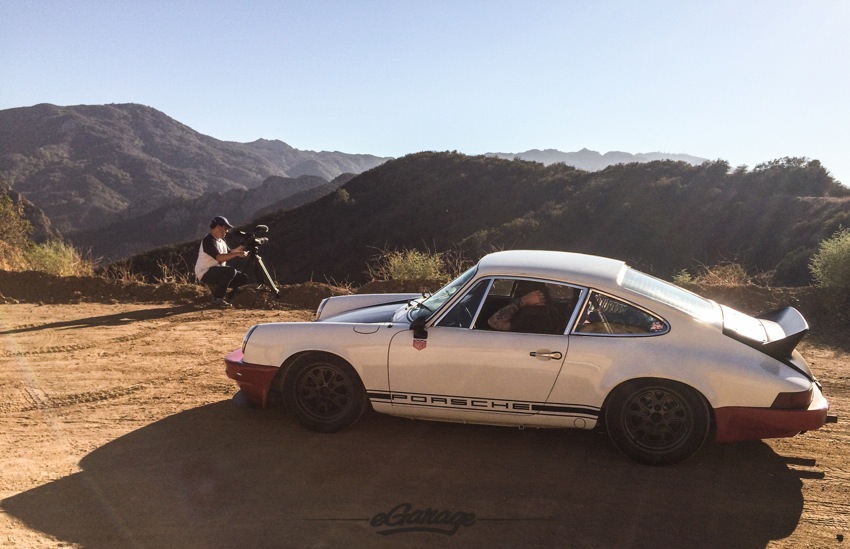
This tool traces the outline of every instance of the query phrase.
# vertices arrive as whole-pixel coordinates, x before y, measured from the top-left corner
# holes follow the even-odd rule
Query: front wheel
[[[367,401],[364,389],[355,371],[347,364],[337,358],[319,355],[309,355],[299,359],[291,365],[282,381],[282,392],[286,409],[300,423],[311,430],[323,432],[334,432],[350,426],[358,420],[365,410]]]
[[[628,383],[616,389],[606,405],[604,413],[605,425],[610,438],[622,453],[635,460],[650,465],[671,465],[685,460],[697,452],[707,438],[710,428],[710,411],[704,398],[692,389],[680,383],[658,379],[643,379]]]

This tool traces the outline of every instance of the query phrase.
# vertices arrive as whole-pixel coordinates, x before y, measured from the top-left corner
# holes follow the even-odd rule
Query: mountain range
[[[173,263],[189,272],[209,219],[222,213],[245,230],[260,222],[272,228],[263,255],[282,282],[298,282],[315,278],[363,282],[367,262],[382,250],[404,248],[455,251],[473,258],[493,249],[525,247],[586,252],[617,257],[665,278],[678,269],[733,260],[780,283],[808,283],[807,261],[820,242],[840,227],[850,225],[850,190],[838,184],[816,160],[785,158],[734,170],[723,160],[710,162],[690,155],[599,153],[585,149],[570,154],[551,150],[469,156],[457,153],[420,152],[395,159],[335,152],[299,151],[280,141],[226,142],[205,136],[149,107],[133,104],[65,107],[46,105],[0,111],[0,184],[39,226],[38,238],[63,237],[107,262],[127,257],[144,272],[154,272],[160,262]]]
[[[182,241],[205,229],[206,218],[219,212],[230,212],[237,220],[247,220],[273,207],[290,208],[311,197],[315,198],[331,192],[353,176],[385,163],[390,158],[364,154],[298,150],[279,140],[260,139],[250,143],[225,142],[201,134],[151,107],[134,104],[90,105],[64,107],[44,104],[0,111],[0,185],[13,189],[49,217],[53,229],[96,257],[111,261],[160,245]],[[603,154],[585,149],[572,153],[532,150],[521,153],[491,153],[487,156],[537,161],[547,165],[560,162],[592,172],[613,164],[672,159],[699,165],[704,159],[686,155],[610,153]]]
[[[57,230],[70,237],[74,232],[99,229],[108,231],[110,224],[141,216],[161,207],[198,198],[205,194],[258,188],[271,177],[273,184],[285,186],[303,176],[313,176],[315,185],[325,184],[344,173],[358,173],[383,163],[388,158],[333,152],[300,151],[280,141],[259,140],[252,143],[237,143],[222,141],[201,134],[150,107],[132,104],[59,107],[47,104],[0,111],[0,182],[20,193],[48,216]],[[302,185],[292,185],[290,195],[304,190]],[[282,191],[277,199],[283,198],[287,191]]]
[[[836,182],[816,159],[787,158],[762,164],[751,170],[732,170],[726,161],[707,162],[696,166],[681,161],[617,164],[593,173],[557,163],[545,167],[542,163],[449,153],[417,153],[387,162],[352,179],[333,193],[294,209],[262,216],[253,221],[271,227],[261,253],[279,281],[291,283],[315,280],[348,281],[357,284],[368,281],[367,264],[385,250],[414,249],[456,253],[472,261],[495,249],[545,249],[581,252],[618,258],[666,280],[681,270],[733,262],[777,285],[805,285],[811,282],[807,263],[821,241],[843,226],[850,226],[850,190]],[[185,244],[165,247],[131,259],[135,271],[155,273],[158,263],[192,265],[197,255],[197,240]]]
[[[588,171],[598,171],[617,164],[642,163],[663,160],[681,161],[693,165],[700,165],[708,159],[685,154],[675,154],[655,152],[634,154],[625,152],[611,151],[603,154],[585,148],[575,152],[564,152],[553,149],[538,150],[534,149],[519,153],[486,153],[485,156],[507,159],[519,159],[537,162],[547,165],[561,163]]]

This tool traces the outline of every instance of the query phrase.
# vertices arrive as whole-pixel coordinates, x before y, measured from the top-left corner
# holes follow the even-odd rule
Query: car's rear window
[[[704,321],[710,321],[716,317],[715,306],[712,302],[693,293],[673,284],[656,278],[636,270],[629,268],[624,271],[621,285],[625,288],[673,307]]]

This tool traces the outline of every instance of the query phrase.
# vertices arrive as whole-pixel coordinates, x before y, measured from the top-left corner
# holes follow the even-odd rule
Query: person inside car
[[[530,333],[553,334],[559,333],[562,328],[563,320],[560,313],[552,306],[548,290],[544,283],[531,281],[519,281],[513,294],[521,297],[513,300],[507,305],[489,317],[487,323],[494,330]]]

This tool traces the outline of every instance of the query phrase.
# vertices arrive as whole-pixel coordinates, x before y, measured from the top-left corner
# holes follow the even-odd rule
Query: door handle
[[[555,359],[560,360],[564,355],[560,352],[539,352],[533,351],[529,353],[531,357],[542,358]]]

